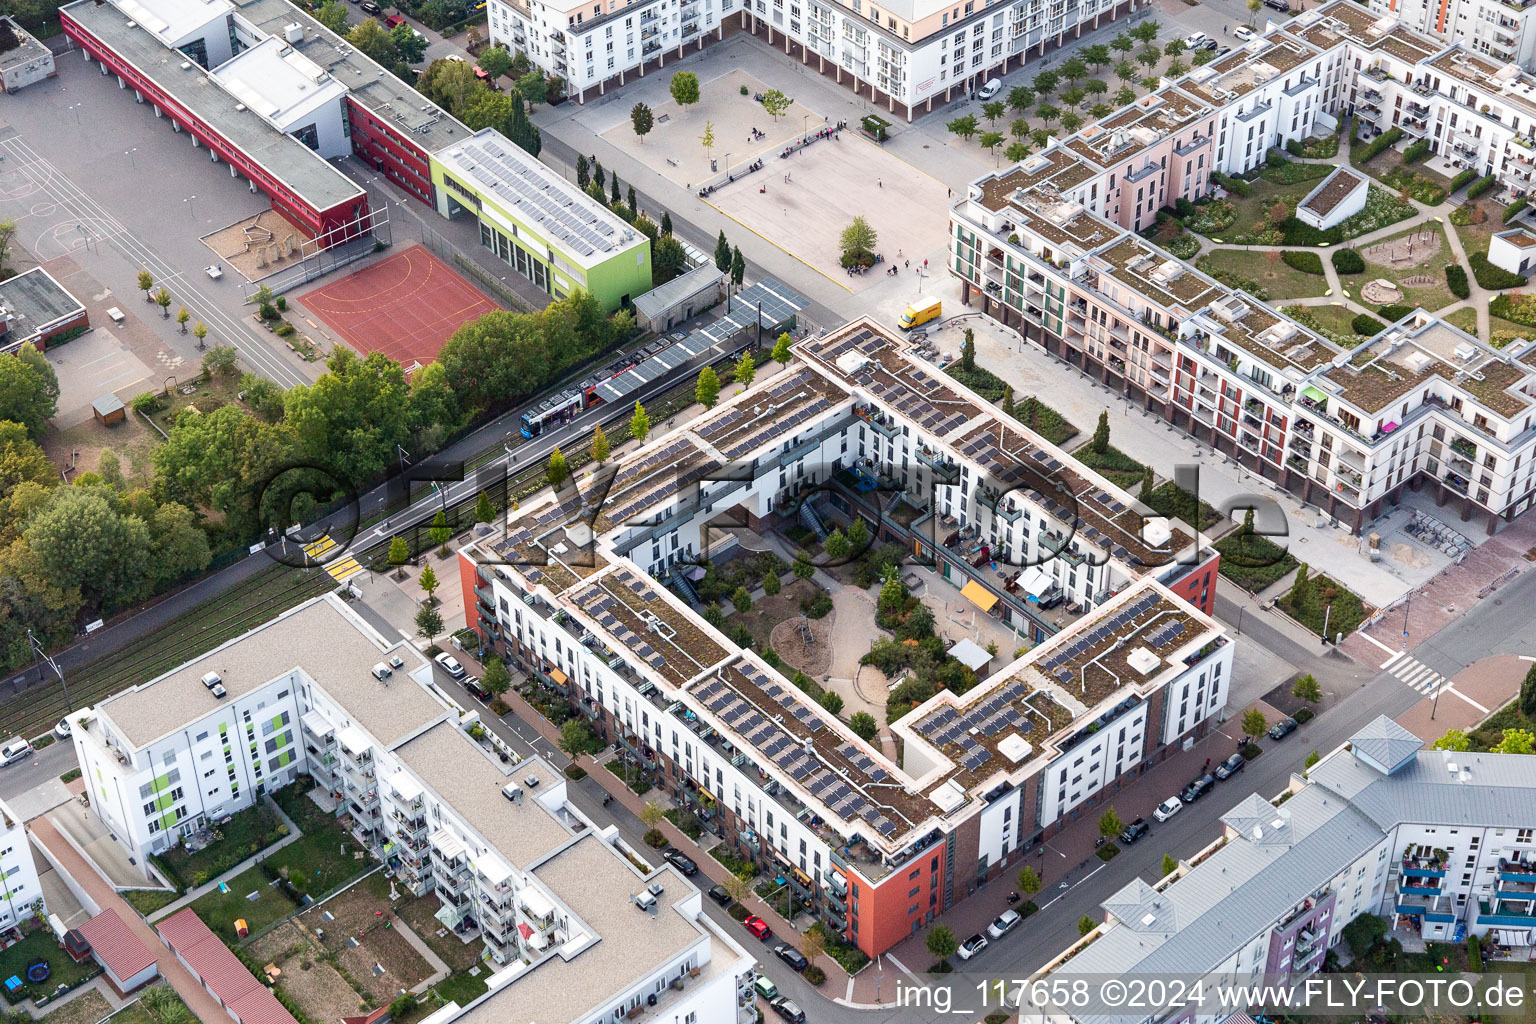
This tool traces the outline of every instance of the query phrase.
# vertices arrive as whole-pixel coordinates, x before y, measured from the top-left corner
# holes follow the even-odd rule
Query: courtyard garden
[[[236,813],[212,828],[212,841],[195,852],[189,852],[183,844],[153,858],[156,865],[183,890],[204,884],[286,836],[289,831],[278,815],[264,799]]]
[[[1331,638],[1338,634],[1349,635],[1373,611],[1360,597],[1341,584],[1324,574],[1311,574],[1307,565],[1303,562],[1298,568],[1290,589],[1276,600],[1276,604],[1287,614],[1318,636]]]
[[[1435,310],[1458,301],[1448,285],[1445,270],[1446,263],[1455,263],[1453,252],[1445,241],[1444,230],[1439,224],[1425,223],[1406,231],[1355,250],[1364,262],[1364,271],[1350,275],[1340,274],[1340,279],[1354,298],[1364,306],[1375,308],[1383,303],[1372,301],[1360,291],[1369,282],[1390,281],[1397,287],[1398,295],[1389,297],[1393,303]]]
[[[5,998],[14,1005],[28,998],[45,1002],[61,986],[72,989],[100,972],[100,968],[92,959],[78,964],[65,952],[46,925],[37,924],[26,931],[21,939],[0,951],[0,980],[19,979],[22,985],[14,991],[4,985]],[[40,961],[47,965],[48,973],[44,980],[35,982],[27,976],[27,967]]]
[[[1199,269],[1234,287],[1239,287],[1266,301],[1326,295],[1328,288],[1318,253],[1310,250],[1282,251],[1272,250],[1264,251],[1218,248],[1203,252],[1197,263]]]

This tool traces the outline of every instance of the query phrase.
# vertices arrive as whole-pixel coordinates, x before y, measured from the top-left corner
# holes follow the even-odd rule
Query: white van
[[[984,101],[989,100],[996,96],[1000,91],[1002,87],[1002,83],[1000,79],[993,78],[985,83],[978,91],[977,95],[979,99]]]

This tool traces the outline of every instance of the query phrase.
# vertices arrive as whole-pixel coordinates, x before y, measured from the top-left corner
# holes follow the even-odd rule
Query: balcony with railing
[[[1466,477],[1454,472],[1447,472],[1442,479],[1444,484],[1451,490],[1464,495],[1468,493],[1469,482]]]
[[[1498,869],[1498,877],[1500,881],[1511,881],[1536,883],[1536,854],[1527,858],[1515,859],[1500,858]]]
[[[1433,878],[1444,878],[1447,872],[1446,859],[1442,857],[1427,857],[1410,856],[1400,859],[1400,873],[1406,877]]]

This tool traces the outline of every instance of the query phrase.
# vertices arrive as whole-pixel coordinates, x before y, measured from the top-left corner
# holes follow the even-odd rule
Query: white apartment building
[[[1220,626],[1190,602],[1209,607],[1214,563],[1182,526],[1139,513],[1132,498],[958,386],[866,319],[795,347],[802,361],[636,452],[606,479],[582,479],[573,491],[526,505],[501,537],[473,543],[460,553],[469,625],[513,665],[568,694],[625,756],[716,827],[735,852],[780,872],[826,924],[872,954],[883,952],[1001,873],[1035,845],[1217,719],[1225,705],[1234,650]],[[717,560],[739,542],[733,526],[766,527],[776,515],[824,534],[829,514],[865,517],[874,536],[908,545],[969,599],[1037,644],[961,695],[942,691],[894,724],[904,756],[897,764],[795,688],[774,665],[732,643],[691,606],[687,570],[703,558]]]
[[[1536,30],[1531,15],[1532,4],[1505,0],[1370,0],[1365,6],[1378,17],[1393,17],[1414,31],[1446,43],[1459,43],[1471,52],[1487,56],[1499,63],[1515,64],[1527,70],[1536,70]]]
[[[34,915],[40,919],[45,916],[43,897],[25,825],[6,802],[0,800],[0,934],[6,934]]]
[[[1488,936],[1506,945],[1529,946],[1536,920],[1536,787],[1525,756],[1431,751],[1414,735],[1383,715],[1292,782],[1282,802],[1250,794],[1223,816],[1223,836],[1155,886],[1137,880],[1104,901],[1105,920],[1096,931],[1053,960],[1036,976],[1051,981],[1106,975],[1124,980],[1200,976],[1212,984],[1244,984],[1263,977],[1314,973],[1347,924],[1366,912],[1387,918],[1391,926],[1415,929],[1428,939],[1457,942],[1465,933]],[[1235,1011],[1212,1002],[1148,1015],[1161,1021],[1218,1024]],[[1080,1014],[1026,1007],[1022,1020],[1080,1024],[1108,1019],[1103,1009]]]
[[[701,894],[672,869],[637,871],[614,830],[600,831],[568,802],[563,775],[538,758],[523,759],[488,734],[476,740],[477,712],[466,713],[431,684],[431,668],[412,646],[387,643],[338,597],[327,595],[300,606],[174,671],[71,716],[75,746],[95,809],[116,838],[143,854],[164,849],[186,833],[249,804],[303,772],[314,776],[319,803],[351,818],[354,832],[415,895],[434,891],[442,904],[437,919],[466,941],[481,940],[493,966],[487,993],[469,1007],[444,1007],[432,1021],[534,1020],[609,1021],[621,1019],[748,1022],[752,1017],[753,960],[702,914]]]
[[[1484,516],[1490,528],[1531,508],[1536,486],[1536,345],[1516,343],[1499,351],[1419,310],[1377,337],[1345,348],[1246,294],[1227,287],[1132,234],[1154,224],[1157,209],[1206,193],[1211,168],[1237,173],[1259,164],[1270,148],[1333,126],[1332,113],[1353,102],[1364,121],[1432,139],[1442,154],[1521,186],[1536,162],[1536,103],[1525,98],[1530,81],[1513,69],[1482,68],[1485,59],[1426,40],[1393,21],[1379,22],[1353,3],[1337,3],[1301,14],[1266,36],[1011,168],[983,175],[951,206],[950,270],[962,283],[962,297],[1046,348],[1359,531],[1407,488],[1433,487],[1440,504],[1458,504],[1462,519]]]
[[[531,0],[489,0],[491,41],[524,51],[540,67],[567,80],[569,92],[583,102],[592,88],[600,94],[644,70],[661,70],[669,57],[681,57],[690,43],[701,49],[712,29],[719,40],[732,14],[738,16],[735,26],[763,37],[765,42],[907,120],[1022,64],[1033,54],[1038,56],[1145,5],[1137,0],[1014,0],[1010,3],[969,0],[667,0],[601,0],[593,4]]]

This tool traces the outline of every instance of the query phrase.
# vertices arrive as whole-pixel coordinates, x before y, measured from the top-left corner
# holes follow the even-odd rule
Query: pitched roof
[[[1354,735],[1350,741],[1356,755],[1378,769],[1389,774],[1394,772],[1414,757],[1424,745],[1421,739],[1386,715],[1381,715]]]
[[[139,973],[155,962],[155,955],[133,932],[114,909],[109,908],[79,926],[78,930],[90,944],[94,955],[110,973],[121,981]]]
[[[257,980],[233,953],[189,907],[162,922],[158,927],[161,936],[204,984],[236,1017],[240,1024],[298,1024],[295,1020]]]

